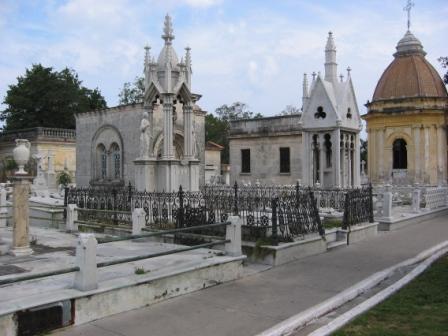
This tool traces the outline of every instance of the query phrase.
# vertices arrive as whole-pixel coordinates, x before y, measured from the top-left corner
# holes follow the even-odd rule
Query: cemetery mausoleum
[[[167,14],[165,19],[163,35],[164,45],[156,60],[147,46],[144,62],[145,91],[142,103],[127,105],[79,114],[76,117],[77,141],[77,182],[78,186],[97,185],[109,186],[114,185],[121,186],[130,182],[139,190],[156,191],[170,191],[177,190],[181,184],[185,190],[198,190],[200,185],[204,184],[205,141],[204,124],[205,113],[196,103],[201,96],[191,91],[191,59],[190,48],[185,48],[185,54],[180,61],[172,45],[174,38],[171,19]]]

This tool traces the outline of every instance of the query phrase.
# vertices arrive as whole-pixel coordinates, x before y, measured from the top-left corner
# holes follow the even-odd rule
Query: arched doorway
[[[393,169],[407,169],[407,144],[405,140],[401,138],[397,139],[393,142]]]

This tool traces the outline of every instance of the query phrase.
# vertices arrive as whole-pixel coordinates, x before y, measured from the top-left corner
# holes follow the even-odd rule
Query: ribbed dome
[[[394,55],[395,59],[387,68],[382,75],[378,83],[373,96],[373,101],[379,100],[410,97],[448,97],[446,88],[440,76],[431,64],[425,58],[426,54],[421,43],[409,30],[396,46],[397,51]]]

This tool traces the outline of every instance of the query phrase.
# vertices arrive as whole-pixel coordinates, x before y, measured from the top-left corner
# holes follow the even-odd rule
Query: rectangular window
[[[241,173],[250,173],[251,169],[250,160],[250,149],[242,149],[241,152]]]
[[[280,148],[280,173],[290,173],[290,148]]]

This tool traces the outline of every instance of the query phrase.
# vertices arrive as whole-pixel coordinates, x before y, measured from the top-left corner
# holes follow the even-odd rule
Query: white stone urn
[[[25,139],[17,139],[15,140],[16,144],[16,148],[13,151],[13,157],[19,168],[19,170],[14,174],[19,175],[26,175],[27,173],[24,169],[25,164],[27,163],[30,157],[30,149],[31,145],[29,141]]]

